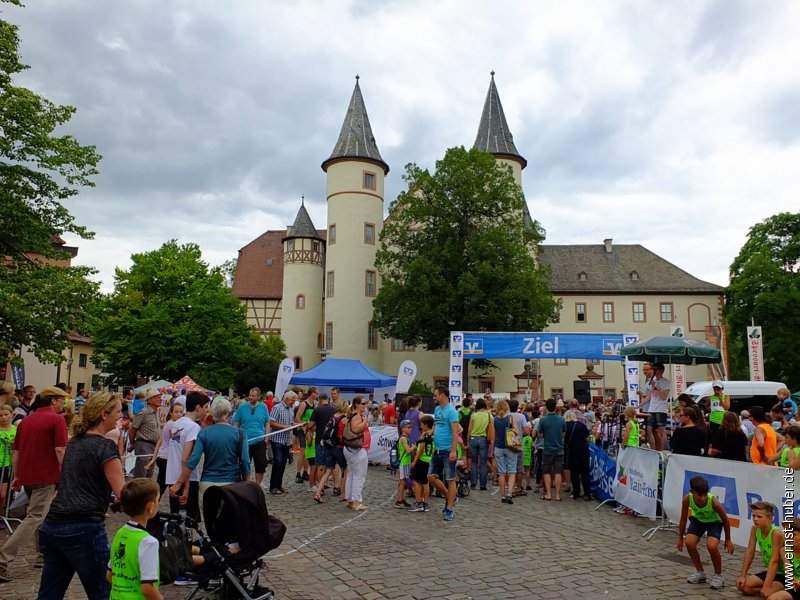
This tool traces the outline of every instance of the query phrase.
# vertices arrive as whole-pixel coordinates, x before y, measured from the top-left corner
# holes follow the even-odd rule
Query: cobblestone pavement
[[[649,542],[640,535],[654,523],[646,519],[620,515],[605,507],[595,510],[596,502],[574,501],[566,495],[562,503],[543,501],[529,493],[510,506],[501,503],[495,487],[483,492],[475,490],[458,504],[454,522],[445,522],[440,511],[444,501],[433,498],[430,513],[407,513],[393,508],[396,480],[383,467],[371,466],[364,495],[369,511],[355,514],[328,494],[326,504],[316,505],[302,485],[294,483],[294,469],[287,469],[289,495],[268,498],[269,511],[287,523],[288,531],[282,546],[270,553],[260,582],[273,588],[278,599],[319,599],[444,598],[448,599],[541,598],[662,599],[739,598],[734,585],[745,549],[737,547],[734,556],[724,555],[723,566],[726,587],[719,592],[704,585],[690,585],[684,580],[693,569],[687,555],[676,553],[674,532],[658,532]],[[28,543],[10,569],[14,582],[0,586],[0,600],[35,599],[40,571],[33,569],[33,545]],[[191,588],[162,587],[166,600],[186,598]],[[71,600],[86,598],[76,577],[66,597]],[[123,519],[115,516],[108,525],[114,531]],[[707,566],[709,555],[700,553]],[[7,534],[0,532],[0,544]]]

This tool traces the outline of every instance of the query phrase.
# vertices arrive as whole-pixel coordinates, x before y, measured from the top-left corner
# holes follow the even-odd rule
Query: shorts
[[[413,481],[419,484],[426,485],[428,482],[427,475],[428,477],[429,464],[420,460],[411,468],[411,477]]]
[[[785,574],[781,573],[775,575],[774,582],[779,583],[782,585],[785,583]],[[766,581],[767,572],[766,570],[755,574],[755,577],[757,577],[763,581]]]
[[[520,473],[520,474],[524,472],[524,452],[519,452],[515,454],[517,458],[516,467],[516,473]]]
[[[253,460],[255,473],[264,474],[267,466],[266,447],[266,440],[262,440],[254,444],[248,446],[251,459]]]
[[[647,419],[647,425],[653,429],[664,428],[666,425],[667,417],[666,413],[654,412],[655,413],[650,413]]]
[[[311,466],[315,466],[316,462],[316,457],[308,457],[307,455],[306,460],[308,465]]]
[[[516,474],[517,456],[518,454],[507,448],[494,447],[496,448],[494,449],[498,475]]]
[[[344,455],[343,448],[337,447],[332,449],[325,449],[324,452],[326,458],[325,463],[326,468],[333,469],[338,465],[343,471],[347,466],[347,464]]]
[[[450,462],[449,458],[450,450],[439,450],[434,452],[430,464],[428,475],[433,475],[444,481],[454,481],[456,477],[456,461]]]
[[[327,466],[327,456],[329,453],[327,449],[319,444],[315,444],[315,454],[316,464],[320,466]]]
[[[715,538],[720,540],[723,528],[723,524],[719,522],[704,523],[693,517],[689,517],[689,524],[686,533],[702,538],[706,532],[709,538]]]
[[[564,455],[562,454],[543,452],[542,459],[542,470],[543,474],[549,474],[551,470],[558,475],[562,474],[564,469]]]
[[[4,467],[0,467],[0,485],[7,483],[10,483],[11,479],[12,479],[11,474],[11,465]],[[0,507],[1,511],[4,507]]]
[[[398,469],[398,479],[401,480],[408,479],[410,476],[411,467],[410,463],[405,465],[400,465]]]
[[[298,427],[293,430],[293,434],[297,440],[298,447],[302,448],[306,448],[306,438],[304,430],[302,427]]]

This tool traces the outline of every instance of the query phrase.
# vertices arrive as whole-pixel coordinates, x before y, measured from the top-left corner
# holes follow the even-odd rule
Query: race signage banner
[[[294,361],[290,358],[286,358],[281,361],[279,367],[276,381],[275,394],[274,393],[277,403],[281,401],[291,379],[294,373]]]
[[[752,523],[749,507],[751,503],[764,500],[773,504],[777,507],[774,522],[779,528],[782,515],[791,514],[800,516],[800,496],[785,494],[787,488],[793,491],[795,483],[784,480],[784,469],[762,465],[713,458],[671,454],[667,460],[663,497],[665,511],[671,522],[679,522],[682,499],[689,491],[689,480],[696,476],[701,476],[709,482],[710,493],[721,503],[731,522],[732,541],[738,545],[747,547]]]
[[[14,384],[17,389],[21,389],[25,387],[25,369],[23,365],[12,364],[12,380]]]
[[[377,464],[389,464],[389,453],[392,447],[399,436],[396,426],[373,426],[369,428],[371,440],[369,449],[367,451],[368,457],[368,461]]]
[[[500,359],[505,358],[528,358],[532,359],[553,358],[608,360],[623,361],[619,353],[624,343],[623,334],[608,333],[602,334],[562,333],[551,333],[533,332],[527,333],[461,332],[451,334],[451,361],[453,348],[452,344],[454,335],[460,336],[461,347],[459,349],[466,358]]]
[[[599,500],[610,500],[613,496],[613,487],[616,471],[616,461],[600,447],[594,444],[590,444],[590,486],[592,494]]]
[[[661,454],[656,451],[635,447],[628,447],[620,450],[617,460],[617,465],[614,484],[614,499],[621,504],[646,517],[655,519],[657,511],[658,481],[659,465]]]
[[[671,377],[672,379],[672,387],[671,392],[673,401],[675,401],[679,395],[683,393],[686,386],[685,365],[676,364],[671,365],[672,369]],[[670,335],[682,338],[684,329],[681,325],[675,325],[671,327]]]
[[[764,381],[763,346],[762,328],[759,326],[751,326],[747,328],[747,342],[749,363],[750,381]]]
[[[639,372],[640,374],[639,362],[626,357],[625,362],[625,380],[627,392],[627,403],[631,406],[638,406],[640,402],[638,392],[640,388],[639,381]],[[638,334],[625,333],[623,338],[624,347],[639,340]]]
[[[449,378],[449,386],[450,400],[452,404],[460,404],[462,395],[463,385],[462,376],[464,360],[464,334],[460,332],[451,332],[450,339],[450,355]]]
[[[417,368],[414,362],[410,360],[406,360],[401,363],[398,372],[396,387],[396,393],[401,394],[406,394],[415,378],[417,372]]]

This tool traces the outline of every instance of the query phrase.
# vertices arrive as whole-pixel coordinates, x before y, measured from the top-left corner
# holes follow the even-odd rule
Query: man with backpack
[[[315,467],[311,467],[312,471],[316,469],[316,477],[312,477],[312,481],[320,482],[321,476],[325,469],[327,449],[323,446],[321,437],[328,422],[333,416],[336,410],[329,402],[329,398],[327,394],[321,394],[318,398],[318,402],[311,413],[311,415],[307,425],[309,437],[314,439],[315,447]],[[320,486],[315,486],[311,491],[317,492]]]
[[[339,483],[346,469],[346,462],[344,458],[342,442],[339,438],[339,428],[345,416],[343,411],[347,404],[343,401],[344,406],[329,404],[333,412],[322,428],[317,438],[317,457],[321,451],[325,458],[324,463],[325,471],[318,483],[314,501],[320,504],[325,502],[322,498],[328,480],[333,473],[334,480],[333,495],[336,496],[340,495]],[[316,422],[312,413],[312,427],[317,428],[322,421],[321,416]],[[341,470],[340,474],[335,473],[337,465]],[[317,458],[318,465],[324,464]]]

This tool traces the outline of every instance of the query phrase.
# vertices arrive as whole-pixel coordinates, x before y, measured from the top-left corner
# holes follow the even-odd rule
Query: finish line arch
[[[635,393],[638,389],[639,368],[637,363],[626,359],[619,354],[622,347],[638,340],[638,334],[622,333],[566,333],[544,332],[467,332],[451,331],[450,336],[450,354],[449,387],[451,402],[460,404],[463,387],[463,360],[468,359],[551,359],[560,358],[573,359],[626,361],[625,378],[629,398],[637,398]]]

